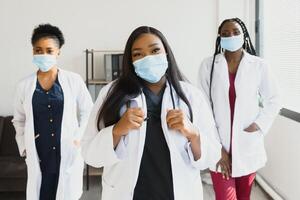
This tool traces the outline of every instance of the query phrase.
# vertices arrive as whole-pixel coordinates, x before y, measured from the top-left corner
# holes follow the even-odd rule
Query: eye
[[[221,37],[229,37],[230,35],[230,34],[226,32],[222,32],[224,33],[221,33]]]
[[[53,50],[47,50],[47,54],[53,54]]]
[[[240,31],[235,31],[234,34],[236,36],[241,34]]]
[[[136,58],[134,57],[140,57],[141,55],[141,53],[137,52],[138,53],[134,53],[133,52],[132,57]]]
[[[35,49],[34,52],[36,54],[43,54],[42,50],[40,49]]]
[[[159,53],[161,49],[160,48],[156,48],[152,50],[152,53],[155,54]]]

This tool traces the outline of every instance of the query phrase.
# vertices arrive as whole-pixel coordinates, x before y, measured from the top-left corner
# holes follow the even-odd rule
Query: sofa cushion
[[[4,117],[0,116],[0,146],[1,144],[2,139],[2,135],[4,124]]]
[[[5,157],[1,156],[0,159],[0,179],[5,178],[26,178],[27,176],[27,167],[24,158],[18,157]]]
[[[0,156],[14,156],[18,157],[20,156],[15,138],[15,130],[13,125],[11,121],[12,120],[12,116],[10,116],[4,118],[4,125],[2,129],[2,134],[0,146]]]

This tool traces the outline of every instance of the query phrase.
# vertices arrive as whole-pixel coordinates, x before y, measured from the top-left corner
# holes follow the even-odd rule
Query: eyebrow
[[[34,47],[34,49],[42,49],[42,47],[41,47],[37,46],[39,47]],[[45,49],[49,50],[53,49],[53,47],[48,47]]]
[[[151,44],[147,47],[152,47],[158,45],[158,43],[154,43],[152,44]]]
[[[152,47],[158,45],[158,43],[155,43],[148,45],[148,47]],[[136,48],[132,49],[132,51],[135,51],[142,50],[142,48]]]
[[[226,32],[229,32],[231,30],[226,29],[222,31]],[[237,31],[235,30],[242,31],[238,28],[235,28],[232,30]]]

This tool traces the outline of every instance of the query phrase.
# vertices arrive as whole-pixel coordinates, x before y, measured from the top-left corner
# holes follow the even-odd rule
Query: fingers
[[[134,122],[136,121],[131,121],[131,129],[137,129],[141,127],[142,123]]]
[[[137,123],[139,126],[140,127],[144,121],[144,119],[145,118],[141,117],[135,115],[134,115],[130,116],[130,117],[129,121],[133,123]]]
[[[227,179],[227,181],[230,177],[230,173],[231,175],[230,170],[230,165],[229,167],[228,163],[224,163],[222,166],[223,178]]]
[[[216,172],[218,172],[218,168],[220,167],[220,162],[221,161],[217,162],[216,167]]]
[[[217,172],[220,167],[220,169],[222,174],[222,178],[228,180],[229,180],[229,179],[231,176],[231,161],[226,159],[221,159],[216,165],[216,170]]]
[[[144,117],[144,113],[142,109],[140,108],[128,108],[126,112],[130,113],[130,114],[140,117],[144,118],[142,117]]]
[[[171,110],[167,111],[167,113],[166,120],[169,125],[169,122],[174,119],[179,118],[182,120],[183,118],[183,112],[180,110]]]
[[[247,132],[253,132],[257,130],[254,130],[251,126],[251,125],[245,129],[243,130]]]
[[[245,129],[244,130],[244,131],[249,132],[255,132],[259,130],[259,128],[257,124],[255,123],[253,123],[250,125]]]
[[[173,118],[168,121],[167,122],[169,128],[174,128],[179,126],[183,126],[183,119],[179,117],[177,118]]]

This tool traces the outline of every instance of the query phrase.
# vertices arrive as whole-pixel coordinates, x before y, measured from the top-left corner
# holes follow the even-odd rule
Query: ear
[[[57,58],[59,57],[61,52],[60,49],[59,49],[57,53],[56,59]]]

